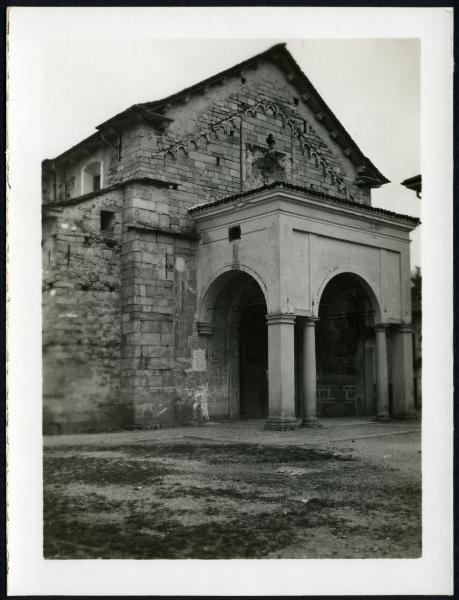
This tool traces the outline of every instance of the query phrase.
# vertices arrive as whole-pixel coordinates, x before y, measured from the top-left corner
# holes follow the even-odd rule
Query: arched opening
[[[203,331],[213,331],[207,338],[207,378],[211,404],[210,409],[213,416],[234,418],[264,418],[268,415],[267,346],[266,300],[262,289],[257,281],[250,275],[240,270],[230,270],[217,277],[205,294],[201,308],[201,322],[197,326]]]
[[[367,286],[358,276],[348,273],[342,273],[331,279],[325,287],[321,296],[319,306],[319,320],[316,327],[317,383],[318,416],[326,417],[375,415],[376,409],[375,382],[375,343],[374,330],[377,307]]]

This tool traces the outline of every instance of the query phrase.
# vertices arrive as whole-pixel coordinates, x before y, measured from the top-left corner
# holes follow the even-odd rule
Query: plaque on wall
[[[197,349],[192,351],[192,370],[194,371],[201,372],[206,371],[206,354],[205,350],[201,349]]]

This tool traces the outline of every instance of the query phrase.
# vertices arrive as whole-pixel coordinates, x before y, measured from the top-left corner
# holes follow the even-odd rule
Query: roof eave
[[[365,174],[375,182],[368,187],[379,187],[390,182],[362,152],[358,146],[333,112],[328,106],[323,98],[284,45],[284,47],[273,50],[273,58],[280,63],[281,68],[285,71],[285,67],[291,66],[294,72],[291,77],[291,82],[295,87],[300,88],[302,99],[316,115],[320,115],[320,120],[329,130],[333,132],[333,138],[343,149],[350,159],[356,164],[365,167]]]
[[[410,178],[408,178],[401,182],[401,186],[402,185],[407,188],[416,192],[421,192],[422,190],[422,177],[421,175],[417,175]]]
[[[360,204],[311,189],[283,182],[273,182],[273,183],[251,190],[237,194],[211,202],[197,205],[188,209],[188,211],[193,218],[204,218],[206,214],[211,212],[217,208],[248,197],[268,192],[281,191],[290,191],[301,194],[313,196],[315,200],[322,200],[328,203],[341,206],[361,212],[363,216],[379,218],[385,218],[398,223],[412,230],[420,224],[420,220],[416,217],[405,215],[382,209]]]
[[[99,131],[97,131],[78,143],[54,158],[52,159],[44,159],[42,162],[42,166],[45,170],[48,167],[54,168],[53,163],[65,162],[67,160],[76,160],[82,156],[88,155],[94,147],[101,143],[101,135]]]
[[[147,108],[142,105],[133,105],[131,107],[109,119],[96,127],[97,130],[109,133],[117,132],[134,124],[145,122],[153,123],[161,130],[174,120]]]

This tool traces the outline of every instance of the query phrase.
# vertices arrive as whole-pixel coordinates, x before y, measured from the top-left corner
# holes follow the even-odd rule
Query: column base
[[[315,427],[322,427],[322,424],[320,423],[316,417],[304,417],[302,420],[300,427],[306,427],[310,428]]]
[[[391,420],[391,416],[389,415],[378,415],[375,417],[375,421],[380,422],[390,422]]]
[[[409,412],[411,413],[399,414],[393,414],[392,417],[395,421],[396,420],[420,421],[421,420],[419,416],[414,412]]]
[[[264,428],[268,430],[273,430],[284,431],[296,429],[300,427],[300,421],[294,417],[284,417],[280,416],[276,417],[273,416],[266,419]]]

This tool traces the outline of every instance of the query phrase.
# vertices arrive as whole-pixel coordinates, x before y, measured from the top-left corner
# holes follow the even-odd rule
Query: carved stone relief
[[[252,144],[246,144],[246,188],[254,188],[271,183],[275,181],[289,181],[291,174],[291,166],[290,161],[286,154],[275,149],[275,141],[271,133],[267,139],[268,148]]]

